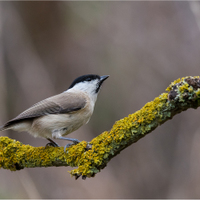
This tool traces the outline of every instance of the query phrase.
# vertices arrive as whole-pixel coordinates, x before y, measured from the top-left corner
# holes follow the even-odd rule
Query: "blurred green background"
[[[52,1],[48,2],[0,2],[0,125],[14,117],[38,101],[66,90],[74,79],[82,74],[95,73],[101,75],[111,75],[104,84],[99,95],[95,110],[90,122],[68,136],[82,140],[89,141],[105,130],[110,130],[115,121],[128,115],[138,110],[146,103],[161,94],[174,79],[190,75],[200,75],[200,2],[182,2],[178,1],[162,2],[157,1],[143,2],[89,2]],[[108,163],[106,168],[99,173],[93,178],[75,181],[69,174],[71,167],[25,169],[17,172],[11,172],[7,170],[0,169],[0,198],[120,198],[200,198],[200,143],[199,110],[190,109],[178,115],[158,128],[147,136],[123,151]],[[27,133],[20,133],[9,131],[1,132],[1,136],[7,136],[33,146],[42,146],[46,145],[47,140],[34,138]],[[65,141],[56,141],[61,145],[66,145]]]

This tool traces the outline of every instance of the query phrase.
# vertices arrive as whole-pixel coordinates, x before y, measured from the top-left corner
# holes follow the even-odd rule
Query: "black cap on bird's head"
[[[100,75],[91,74],[87,74],[89,75],[84,75],[77,78],[73,81],[69,88],[69,89],[72,88],[76,85],[80,83],[92,83],[96,85],[95,93],[96,92],[97,94],[102,84],[109,76],[110,75],[98,76]]]

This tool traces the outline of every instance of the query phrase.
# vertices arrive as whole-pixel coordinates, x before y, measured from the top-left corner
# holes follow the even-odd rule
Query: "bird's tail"
[[[7,127],[3,125],[4,126],[0,126],[0,131],[3,131],[8,129],[8,127]]]

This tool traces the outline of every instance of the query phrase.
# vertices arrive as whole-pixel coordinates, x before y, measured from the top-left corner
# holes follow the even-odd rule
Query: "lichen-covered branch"
[[[125,148],[137,141],[155,129],[159,125],[170,119],[175,115],[189,108],[197,108],[200,104],[200,80],[198,76],[194,77],[189,76],[179,79],[170,84],[166,93],[163,93],[152,101],[147,103],[143,108],[132,114],[116,122],[110,131],[105,131],[90,142],[92,146],[89,150],[87,147],[88,143],[84,141],[67,149],[65,154],[63,147],[34,147],[20,143],[7,137],[0,137],[0,168],[9,169],[13,171],[25,168],[57,166],[67,166],[78,167],[69,173],[77,178],[81,175],[83,178],[92,177],[107,165],[108,162]]]

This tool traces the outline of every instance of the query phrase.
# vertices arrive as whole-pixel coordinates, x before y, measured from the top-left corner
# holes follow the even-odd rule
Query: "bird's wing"
[[[77,97],[77,95],[73,93],[67,93],[65,92],[60,94],[46,99],[39,102],[35,104],[31,107],[20,114],[15,118],[7,122],[4,126],[5,127],[7,127],[20,121],[27,119],[29,119],[46,115],[53,114],[64,114],[74,112],[79,110],[85,107],[87,102],[87,98],[83,95],[81,95]]]

